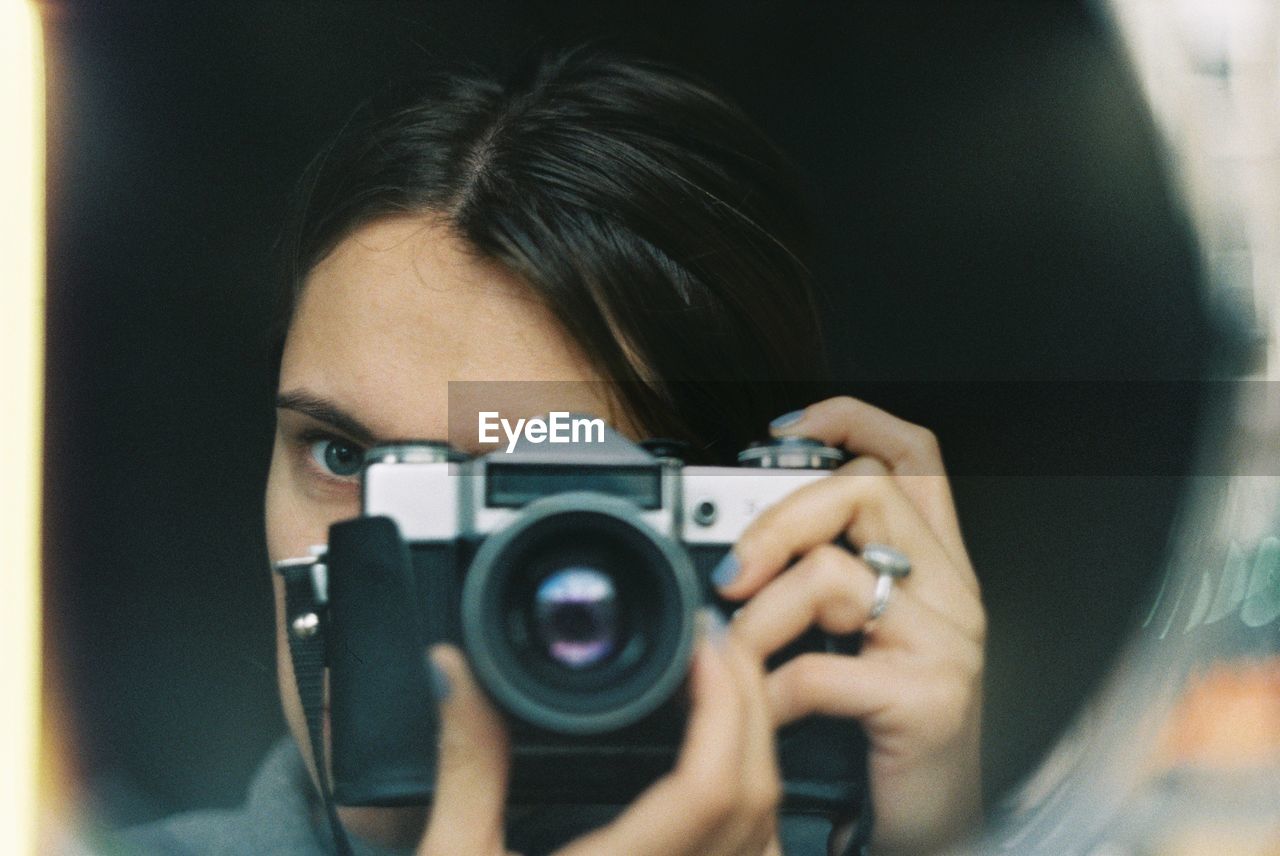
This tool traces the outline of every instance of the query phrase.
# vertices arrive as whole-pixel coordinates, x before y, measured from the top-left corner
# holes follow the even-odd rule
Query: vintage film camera
[[[389,805],[425,802],[431,795],[435,770],[437,713],[424,655],[430,645],[447,640],[463,647],[477,679],[508,719],[513,745],[512,803],[619,804],[631,799],[673,765],[688,714],[684,685],[696,634],[696,610],[707,604],[729,616],[736,605],[719,599],[709,579],[711,571],[758,512],[838,465],[842,453],[811,440],[789,438],[756,445],[739,454],[740,467],[685,466],[668,443],[634,444],[606,428],[601,441],[545,446],[522,441],[512,450],[469,459],[440,442],[375,447],[365,455],[361,517],[332,525],[327,549],[277,564],[277,570],[305,583],[308,605],[289,604],[291,633],[321,638],[327,668],[333,798],[341,805]],[[865,798],[865,739],[854,722],[812,716],[781,731],[779,745],[786,810],[846,813]],[[859,637],[833,638],[814,629],[774,657],[781,661],[805,650],[856,653]]]

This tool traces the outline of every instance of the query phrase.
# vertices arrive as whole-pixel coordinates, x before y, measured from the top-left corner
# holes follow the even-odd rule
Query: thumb
[[[435,797],[425,837],[419,849],[419,856],[497,856],[505,853],[503,819],[509,769],[508,735],[500,717],[490,705],[473,678],[461,652],[453,646],[439,645],[431,649],[428,658],[440,711],[440,726]]]

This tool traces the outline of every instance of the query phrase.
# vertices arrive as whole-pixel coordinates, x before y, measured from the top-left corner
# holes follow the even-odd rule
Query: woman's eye
[[[325,472],[339,478],[349,478],[359,473],[363,458],[363,449],[355,444],[336,438],[314,439],[309,445],[310,455],[317,465]]]

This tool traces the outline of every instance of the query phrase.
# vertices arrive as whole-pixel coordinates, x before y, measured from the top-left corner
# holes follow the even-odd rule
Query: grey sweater
[[[285,738],[272,749],[252,780],[245,803],[237,809],[199,811],[181,814],[121,833],[119,853],[163,856],[331,856],[336,852],[321,808],[298,749],[291,739]],[[514,809],[508,822],[508,847],[527,856],[540,856],[588,830],[608,822],[620,808],[585,806],[565,809]],[[829,823],[817,817],[783,817],[782,838],[786,856],[824,856]],[[409,856],[410,851],[390,851],[356,839],[351,842],[356,856]]]

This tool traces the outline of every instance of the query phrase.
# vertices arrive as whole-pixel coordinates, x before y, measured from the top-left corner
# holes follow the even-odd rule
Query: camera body
[[[710,606],[729,618],[737,605],[719,598],[709,575],[758,512],[805,484],[826,476],[843,456],[813,441],[786,439],[744,450],[739,467],[687,466],[667,448],[654,454],[606,428],[598,441],[552,445],[522,441],[511,450],[468,459],[441,443],[416,443],[377,447],[366,454],[362,483],[362,516],[332,525],[327,547],[280,565],[309,568],[324,607],[319,614],[328,674],[333,794],[339,805],[398,805],[429,801],[435,777],[438,713],[424,656],[430,645],[447,641],[463,648],[477,680],[506,717],[513,741],[511,800],[516,803],[617,804],[627,802],[674,765],[687,717],[686,677],[697,634],[697,611]],[[810,716],[778,734],[785,808],[802,811],[849,810],[865,797],[865,739],[854,722]],[[780,662],[806,650],[856,653],[860,637],[832,637],[813,629],[773,658]]]

